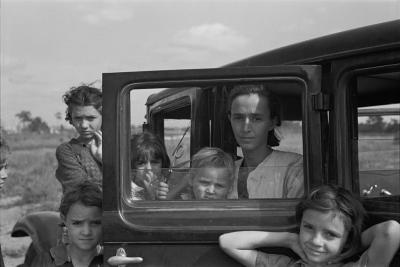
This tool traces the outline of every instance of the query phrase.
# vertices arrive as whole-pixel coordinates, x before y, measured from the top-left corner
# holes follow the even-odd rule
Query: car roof
[[[339,58],[354,54],[360,54],[375,51],[385,50],[400,47],[400,20],[395,20],[386,22],[349,30],[328,35],[312,39],[280,48],[249,57],[229,64],[222,67],[267,66],[281,64],[310,64],[334,58]]]
[[[350,55],[368,53],[374,51],[378,51],[392,49],[400,47],[400,20],[395,20],[386,22],[349,30],[320,37],[294,44],[259,54],[222,66],[222,68],[237,67],[245,67],[296,64],[315,64],[326,60],[342,58]],[[176,93],[186,90],[188,88],[168,88],[149,97],[146,104],[149,105]]]

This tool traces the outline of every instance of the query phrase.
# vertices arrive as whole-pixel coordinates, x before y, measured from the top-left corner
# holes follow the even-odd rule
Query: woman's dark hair
[[[305,211],[309,209],[316,210],[322,212],[336,211],[340,214],[343,220],[345,228],[349,233],[341,254],[341,258],[345,259],[357,252],[361,245],[361,236],[363,223],[366,213],[366,212],[360,201],[349,191],[344,188],[333,185],[324,185],[315,189],[298,204],[296,208],[296,219],[299,225],[301,224],[302,218]]]
[[[148,131],[142,133],[134,136],[131,141],[131,168],[135,169],[138,162],[144,162],[148,161],[152,159],[160,159],[162,163],[162,168],[170,168],[170,160],[167,153],[164,145],[160,138],[156,135]]]
[[[267,88],[265,84],[241,84],[239,85],[235,85],[230,92],[228,99],[227,111],[230,117],[232,103],[236,97],[243,95],[258,94],[256,95],[262,96],[266,98],[268,102],[270,110],[270,118],[276,120],[276,126],[281,126],[281,106],[278,97],[269,90]],[[276,134],[274,128],[268,132],[268,137],[267,144],[270,146],[279,146],[280,141]]]
[[[59,209],[61,215],[66,217],[69,211],[71,206],[76,203],[79,202],[86,206],[92,206],[100,208],[102,211],[102,191],[99,185],[94,183],[87,180],[78,183],[70,187],[63,195]]]
[[[63,100],[67,107],[66,112],[66,116],[65,120],[72,124],[71,109],[74,106],[92,106],[102,115],[102,94],[101,90],[96,88],[85,85],[81,85],[83,86],[73,87],[67,92],[63,96]]]

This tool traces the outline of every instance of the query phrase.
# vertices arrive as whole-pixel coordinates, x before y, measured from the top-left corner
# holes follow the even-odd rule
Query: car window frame
[[[304,165],[304,177],[308,177],[305,181],[305,192],[309,192],[309,188],[323,183],[323,164],[319,161],[323,159],[322,144],[322,136],[320,124],[320,112],[315,109],[313,96],[321,92],[321,73],[320,66],[315,65],[295,66],[286,66],[237,68],[227,69],[188,70],[152,72],[135,72],[135,84],[140,84],[145,87],[154,88],[155,83],[150,81],[154,78],[156,82],[163,80],[160,76],[192,80],[207,79],[223,74],[224,78],[236,77],[240,75],[248,75],[253,78],[257,75],[274,79],[291,77],[305,82],[305,92],[303,96],[304,125],[303,136],[307,136],[314,142],[303,140]],[[137,203],[137,208],[142,210],[135,215],[137,219],[143,216],[143,221],[157,220],[160,211],[165,211],[184,214],[189,214],[199,210],[204,216],[203,222],[214,219],[217,213],[226,224],[221,225],[208,225],[207,232],[218,232],[224,230],[237,230],[247,227],[255,229],[295,229],[294,211],[299,199],[264,199],[260,200],[237,201],[225,200],[208,202],[190,201],[181,202],[173,201],[142,201]],[[201,223],[189,222],[187,226],[170,224],[166,218],[159,218],[167,226],[161,227],[151,223],[147,225],[131,224],[121,213],[124,204],[121,200],[121,192],[117,189],[121,184],[121,176],[126,174],[121,173],[125,166],[123,158],[129,158],[129,153],[122,149],[118,152],[114,147],[113,151],[119,155],[112,159],[114,166],[119,166],[112,170],[105,170],[105,177],[116,177],[116,181],[108,183],[105,189],[105,211],[113,213],[118,212],[120,218],[128,227],[139,231],[174,232],[200,233],[205,234],[205,225]],[[120,73],[118,74],[103,74],[104,86],[110,98],[114,97],[117,106],[109,107],[119,111],[115,122],[113,132],[116,136],[110,138],[115,140],[106,140],[105,144],[114,145],[118,148],[127,147],[127,139],[129,119],[129,97],[127,97],[132,86],[132,73]],[[174,85],[176,81],[167,81],[163,86]],[[233,223],[236,219],[244,222],[240,225]],[[276,225],[272,222],[277,215],[281,216],[281,220],[275,218]],[[108,199],[114,191],[113,200]],[[200,216],[193,216],[193,222]],[[106,157],[106,162],[110,162],[110,158]],[[106,130],[111,128],[109,124]],[[314,116],[318,119],[309,118]],[[118,133],[117,127],[121,128]]]

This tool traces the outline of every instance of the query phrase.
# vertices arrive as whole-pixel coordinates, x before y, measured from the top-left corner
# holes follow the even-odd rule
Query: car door
[[[400,133],[400,51],[399,48],[373,51],[368,54],[355,55],[339,60],[334,61],[332,65],[332,91],[334,106],[330,116],[330,127],[333,139],[330,165],[335,167],[331,168],[330,182],[338,184],[351,190],[360,197],[368,213],[365,227],[375,224],[384,220],[393,220],[400,221],[400,147],[399,143]],[[396,255],[391,266],[398,266],[400,259],[400,249]]]
[[[190,130],[189,145],[191,150],[207,145],[220,147],[230,151],[229,146],[224,147],[224,137],[217,121],[222,118],[223,111],[212,108],[220,105],[216,99],[223,95],[222,91],[237,83],[259,82],[266,83],[284,99],[295,99],[288,102],[285,113],[289,122],[292,116],[300,118],[300,142],[299,146],[303,157],[304,186],[306,195],[310,188],[322,184],[327,180],[324,169],[326,154],[324,140],[326,111],[323,107],[324,95],[321,91],[321,72],[319,66],[286,66],[184,70],[141,72],[109,73],[103,74],[103,129],[104,133],[103,154],[103,230],[104,254],[106,259],[114,255],[119,248],[123,248],[128,256],[140,256],[145,260],[136,266],[234,266],[238,265],[219,249],[218,238],[222,233],[241,230],[296,231],[294,212],[299,199],[262,199],[236,200],[230,199],[205,201],[193,200],[171,200],[167,201],[147,200],[135,201],[129,198],[130,172],[130,139],[141,127],[132,124],[134,115],[145,116],[145,127],[150,129],[163,138],[164,143],[176,136],[179,129],[187,129],[189,122]],[[168,88],[151,101],[152,97],[139,104],[142,93],[148,90],[156,91]],[[169,125],[179,125],[173,129],[166,127],[166,120],[180,120],[185,121],[180,126],[177,121]],[[156,102],[161,104],[149,113],[149,109]],[[298,109],[292,112],[290,103]],[[170,101],[171,97],[175,98],[175,105]],[[136,111],[140,105],[142,112]],[[290,141],[286,146],[291,147]],[[277,250],[284,253],[289,251]],[[213,101],[212,105],[206,101]]]

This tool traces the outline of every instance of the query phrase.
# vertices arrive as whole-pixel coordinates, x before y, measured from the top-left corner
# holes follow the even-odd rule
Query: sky
[[[31,111],[33,117],[39,116],[51,126],[68,123],[55,117],[56,112],[66,112],[61,96],[71,87],[93,82],[100,88],[102,73],[169,69],[202,68],[218,67],[237,60],[279,47],[336,32],[400,18],[400,0],[233,0],[82,0],[78,1],[66,0],[0,0],[0,99],[0,125],[7,129],[15,129],[18,124],[18,118],[14,115],[23,110]]]

